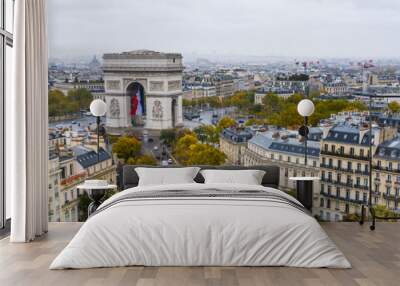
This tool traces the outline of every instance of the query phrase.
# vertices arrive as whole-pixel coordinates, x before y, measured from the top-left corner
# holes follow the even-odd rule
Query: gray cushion
[[[247,169],[256,170],[262,170],[266,172],[262,180],[262,186],[277,188],[279,185],[279,172],[280,170],[278,166],[253,166],[249,167],[239,166],[204,166],[198,165],[202,170],[207,169],[233,170],[243,170]],[[125,165],[123,168],[123,188],[126,189],[138,186],[139,179],[138,175],[135,171],[136,167],[161,168],[180,168],[183,166],[157,166],[135,165]],[[195,178],[195,182],[200,183],[204,183],[204,178],[199,172]]]

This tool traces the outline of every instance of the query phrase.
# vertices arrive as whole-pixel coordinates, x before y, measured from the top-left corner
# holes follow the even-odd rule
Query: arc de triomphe
[[[182,111],[182,73],[183,69],[182,60],[182,55],[175,53],[163,53],[145,50],[128,52],[107,54],[103,54],[103,65],[105,88],[105,98],[107,106],[107,114],[106,127],[120,129],[125,129],[137,126],[143,126],[147,129],[162,130],[182,126],[183,122]]]

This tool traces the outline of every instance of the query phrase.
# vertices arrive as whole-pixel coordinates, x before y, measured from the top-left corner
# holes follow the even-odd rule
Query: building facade
[[[99,161],[97,161],[97,152],[83,146],[73,147],[74,151],[60,156],[54,154],[50,157],[49,168],[49,221],[79,221],[79,211],[88,211],[86,210],[79,210],[79,198],[83,191],[76,187],[88,179],[99,179],[106,180],[111,183],[116,183],[116,165],[114,165],[110,154],[101,148],[99,156]]]
[[[304,149],[305,147],[304,142],[295,137],[290,137],[286,134],[278,132],[270,132],[258,133],[248,141],[248,145],[244,152],[244,166],[269,165],[275,165],[280,167],[280,171],[279,186],[281,190],[288,191],[294,191],[296,188],[296,183],[288,178],[290,177],[303,176],[319,177],[319,160],[320,146],[319,142],[313,141],[308,142],[307,150],[308,156],[307,165],[305,165]],[[316,201],[320,186],[319,181],[314,181],[314,191]]]
[[[370,154],[369,147],[370,140],[369,135],[368,128],[357,125],[352,125],[341,124],[328,128],[326,135],[321,142],[321,158],[320,162],[321,174],[321,188],[319,202],[317,206],[319,215],[321,219],[331,221],[340,221],[353,214],[360,215],[362,205],[368,203],[369,167],[369,158]],[[375,127],[373,130],[373,154],[379,144],[396,137],[396,130],[390,127]]]
[[[227,163],[237,165],[244,165],[244,154],[247,147],[247,143],[253,136],[251,132],[247,130],[243,129],[231,128],[227,128],[222,131],[220,135],[220,142],[219,140],[220,150],[226,155],[227,159]]]

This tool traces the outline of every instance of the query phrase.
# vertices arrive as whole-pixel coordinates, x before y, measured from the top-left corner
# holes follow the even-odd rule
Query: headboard
[[[279,184],[279,176],[280,170],[278,166],[269,166],[265,165],[263,166],[253,166],[249,167],[237,166],[199,166],[202,170],[207,169],[232,170],[262,170],[266,172],[262,180],[262,185],[268,187],[278,188]],[[182,168],[182,166],[158,166],[136,165],[125,165],[123,168],[122,180],[123,184],[123,189],[126,189],[138,186],[139,178],[135,170],[136,167],[161,168]],[[204,183],[204,178],[199,172],[195,178],[195,182],[200,183]]]

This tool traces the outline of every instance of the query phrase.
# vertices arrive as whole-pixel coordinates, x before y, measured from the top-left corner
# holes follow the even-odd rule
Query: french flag
[[[131,114],[132,116],[141,115],[143,114],[143,109],[141,96],[140,91],[138,88],[136,95],[132,97],[132,103]]]
[[[142,115],[143,113],[143,108],[141,96],[140,91],[140,90],[139,88],[136,94],[137,100],[137,106],[136,115]]]

